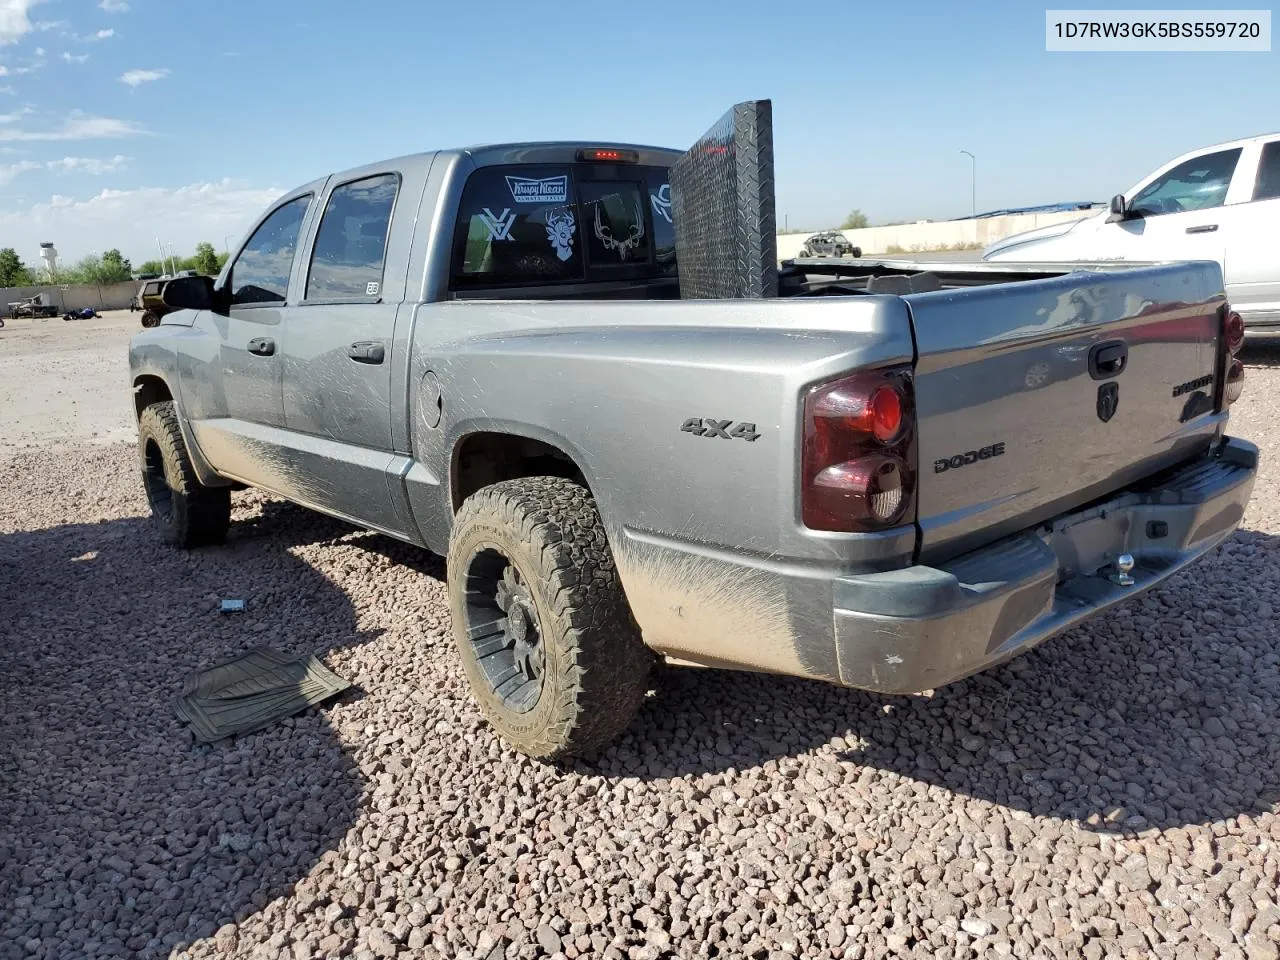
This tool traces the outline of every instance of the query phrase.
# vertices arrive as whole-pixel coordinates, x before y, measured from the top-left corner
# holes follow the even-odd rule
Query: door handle
[[[372,364],[383,364],[385,357],[385,345],[380,342],[357,342],[351,344],[348,348],[347,354],[349,358],[358,362]]]
[[[1215,224],[1210,224],[1208,225],[1204,225],[1189,227],[1184,231],[1188,234],[1209,233],[1217,231],[1219,225]]]
[[[272,356],[275,351],[275,343],[273,339],[267,338],[255,338],[248,342],[247,349],[249,353],[260,356]]]
[[[1089,356],[1089,371],[1092,379],[1101,380],[1117,376],[1123,372],[1127,364],[1127,346],[1124,341],[1114,340],[1095,345],[1091,350]]]

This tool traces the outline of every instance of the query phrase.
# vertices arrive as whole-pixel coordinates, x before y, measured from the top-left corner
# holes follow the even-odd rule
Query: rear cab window
[[[1262,147],[1252,200],[1259,201],[1280,198],[1280,140],[1268,142]]]
[[[464,186],[454,240],[450,287],[456,291],[656,279],[676,276],[675,250],[668,171],[665,167],[627,164],[576,163],[539,165],[525,164],[483,167],[473,172]]]

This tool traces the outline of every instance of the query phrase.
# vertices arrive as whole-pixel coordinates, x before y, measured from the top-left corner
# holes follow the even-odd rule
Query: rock
[[[561,948],[561,938],[550,925],[544,923],[538,927],[536,934],[537,941],[548,954],[554,954],[560,952]]]
[[[1202,728],[1207,735],[1216,738],[1226,736],[1227,731],[1221,720],[1215,716],[1211,716],[1204,721]]]
[[[960,928],[970,935],[977,937],[984,937],[989,936],[995,932],[995,928],[989,921],[976,917],[968,917],[961,921]]]

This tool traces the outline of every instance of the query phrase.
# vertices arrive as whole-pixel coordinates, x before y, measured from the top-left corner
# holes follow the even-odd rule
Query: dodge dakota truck
[[[998,664],[1172,575],[1225,540],[1239,524],[1255,480],[1257,448],[1226,434],[1229,410],[1243,386],[1241,317],[1227,304],[1218,264],[1061,266],[775,259],[769,101],[737,105],[688,151],[611,143],[520,143],[424,152],[325,176],[280,197],[252,226],[219,276],[172,279],[163,294],[172,311],[130,343],[142,480],[162,537],[182,549],[225,541],[233,490],[250,486],[445,556],[456,650],[482,713],[511,745],[540,759],[596,750],[624,731],[645,696],[652,662],[775,672],[884,693],[923,692]]]

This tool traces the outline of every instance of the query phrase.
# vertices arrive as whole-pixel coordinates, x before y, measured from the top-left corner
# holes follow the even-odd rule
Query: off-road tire
[[[154,520],[165,541],[173,546],[188,549],[225,542],[230,520],[230,489],[223,487],[211,487],[201,484],[197,478],[184,442],[173,403],[166,401],[153,404],[144,409],[139,420],[139,456],[143,482]]]
[[[160,319],[154,312],[147,310],[142,313],[141,319],[141,325],[145,328],[152,328],[159,325]]]
[[[530,757],[551,760],[589,753],[607,744],[627,728],[645,698],[654,655],[644,644],[627,602],[596,505],[589,491],[568,479],[543,476],[504,481],[485,487],[465,501],[454,520],[448,555],[448,579],[454,638],[476,701],[489,722],[510,745]],[[467,581],[473,558],[492,548],[502,553],[520,572],[534,599],[545,665],[542,690],[536,704],[526,712],[516,712],[503,703],[486,678],[466,629]]]

